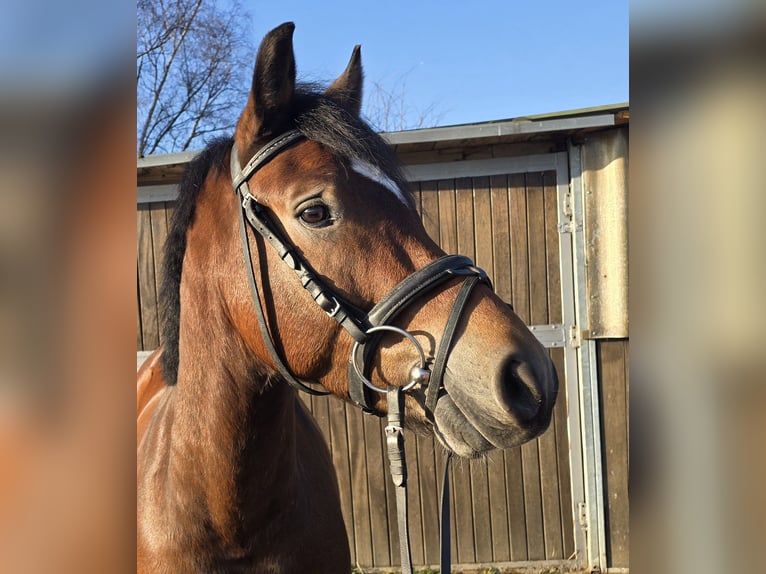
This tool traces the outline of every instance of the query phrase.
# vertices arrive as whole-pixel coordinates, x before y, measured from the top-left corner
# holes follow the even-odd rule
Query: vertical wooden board
[[[544,530],[542,509],[538,438],[521,446],[523,473],[525,508],[525,519],[527,531],[527,551],[529,560],[540,560],[545,559]]]
[[[514,467],[515,452],[510,451],[495,453],[496,464],[488,466],[488,497],[491,507],[491,531],[493,551],[493,559],[503,561],[526,558],[526,539],[523,521],[523,495],[520,477],[520,464],[517,473]],[[506,176],[494,176],[490,178],[476,178],[474,183],[479,195],[488,197],[491,223],[490,229],[482,229],[480,234],[478,222],[487,215],[477,216],[477,245],[481,245],[481,251],[486,253],[487,248],[491,249],[491,257],[482,259],[491,261],[491,272],[496,291],[505,301],[512,302],[508,188]],[[511,556],[512,537],[515,537],[516,546],[521,552]]]
[[[171,229],[171,224],[173,216],[175,212],[176,206],[176,201],[169,201],[165,203],[165,212],[166,224],[169,230]]]
[[[529,272],[527,234],[526,182],[523,174],[510,175],[508,180],[509,188],[510,240],[512,269],[511,274],[513,301],[512,302],[516,313],[525,323],[529,324],[530,317],[529,302]]]
[[[332,398],[326,398],[328,408],[331,451],[334,466],[338,479],[341,507],[345,522],[349,544],[353,549],[354,537],[354,525],[353,516],[354,510],[352,492],[352,481],[347,416],[347,409],[354,408],[343,401]]]
[[[627,435],[628,457],[628,461],[629,463],[630,440],[630,364],[630,347],[629,340],[624,340],[623,343],[625,367],[625,396],[626,404],[625,408],[626,412],[626,429]]]
[[[333,446],[331,441],[329,413],[328,411],[329,401],[329,397],[318,397],[310,396],[311,412],[320,429],[332,454]],[[302,395],[306,393],[299,393]]]
[[[440,494],[443,483],[445,465],[447,461],[447,454],[444,449],[437,446],[434,439],[434,454],[435,474],[433,478],[434,492],[435,499],[437,503],[435,510],[437,516],[435,520],[426,525],[426,531],[430,533],[429,540],[431,537],[437,542],[434,546],[434,555],[437,559],[429,563],[434,564],[439,563],[440,551],[441,513],[441,498]],[[449,494],[450,500],[450,551],[453,563],[456,555],[455,538],[455,525],[454,498],[451,487]],[[450,480],[451,478],[452,462],[454,462],[454,456],[450,460]]]
[[[438,190],[436,182],[421,182],[421,218],[425,228],[431,238],[438,243],[440,238],[439,221],[438,196]]]
[[[451,502],[449,511],[450,515],[450,553],[452,562],[459,562],[458,547],[457,520],[458,513],[456,512],[457,500],[455,494],[454,486],[455,462],[459,462],[460,459],[453,458],[448,471],[450,486],[450,500]]]
[[[138,280],[141,305],[142,333],[143,350],[153,350],[159,346],[159,326],[155,272],[154,254],[152,238],[151,217],[150,205],[142,204],[138,206],[137,218],[138,220],[137,237]]]
[[[363,415],[359,410],[349,407],[346,411],[347,430],[349,438],[349,454],[353,516],[352,515],[354,537],[350,541],[352,545],[355,563],[367,567],[373,566],[370,496],[369,492],[367,470],[366,442]]]
[[[385,458],[383,442],[383,431],[380,421],[376,418],[368,416],[363,418],[367,459],[367,475],[370,512],[370,522],[372,538],[372,546],[373,566],[387,566],[391,564],[391,556],[386,486],[387,474],[385,467]]]
[[[508,515],[509,509],[506,492],[506,480],[504,455],[503,451],[493,451],[487,455],[488,487],[488,499],[490,515],[491,541],[493,555],[492,560],[496,562],[507,562],[511,560],[510,545],[509,519]]]
[[[453,489],[455,535],[457,563],[470,564],[475,562],[475,540],[474,540],[469,461],[462,459],[453,460],[451,484]]]
[[[421,186],[420,182],[411,183],[412,187],[412,191],[414,199],[416,210],[422,220],[423,209],[422,204],[422,195]]]
[[[548,311],[547,264],[545,250],[545,220],[542,173],[528,173],[527,178],[527,238],[529,266],[530,324],[548,324]]]
[[[524,561],[528,559],[527,540],[527,532],[524,490],[523,468],[520,447],[504,450],[506,483],[506,494],[508,506],[508,515],[510,538],[511,561]]]
[[[554,427],[556,435],[557,452],[558,484],[560,496],[562,540],[564,558],[569,558],[574,553],[574,522],[575,518],[571,491],[570,453],[567,420],[568,409],[566,402],[567,391],[566,382],[563,377],[564,369],[564,349],[551,349],[549,352],[559,376],[560,385],[557,402],[554,408]]]
[[[549,428],[539,439],[539,445],[543,518],[545,550],[545,559],[563,559],[563,544],[561,518],[561,508],[559,486],[558,480],[559,476],[558,467],[556,426],[557,422],[554,417]]]
[[[297,393],[297,397],[307,408],[313,417],[314,413],[313,412],[313,406],[312,401],[313,397],[305,393]]]
[[[560,252],[558,225],[558,202],[555,171],[544,172],[543,181],[544,190],[545,230],[545,237],[547,268],[549,323],[559,324],[563,322],[563,317],[561,295],[561,280],[559,256]]]
[[[156,291],[159,295],[162,278],[164,271],[164,248],[168,233],[167,216],[166,218],[167,205],[165,201],[157,204],[151,204],[151,215],[152,237],[153,249],[155,256],[155,269]],[[163,340],[160,337],[160,345]]]
[[[137,306],[136,310],[137,322],[137,351],[144,350],[143,343],[143,338],[141,316],[141,301],[140,284],[139,277],[138,260],[137,262],[137,272],[136,277],[137,285]]]
[[[154,204],[150,204],[152,239],[152,243],[154,255],[155,279],[155,290],[159,294],[163,271],[164,253],[164,245],[168,234],[168,230],[166,216],[166,206],[165,202],[159,202]],[[160,344],[162,343],[162,339],[160,335]]]
[[[410,542],[411,553],[413,564],[418,565],[426,564],[423,536],[423,518],[420,508],[421,489],[419,453],[417,447],[417,436],[407,431],[405,439],[405,448],[408,472],[408,495]],[[391,524],[397,524],[396,520]]]
[[[439,494],[441,486],[436,477],[441,475],[437,472],[436,457],[436,450],[433,437],[417,436],[415,441],[419,466],[417,475],[419,492],[418,507],[421,518],[421,530],[420,535],[422,539],[423,553],[423,559],[422,564],[435,564],[439,562],[439,528],[434,526],[439,524],[440,517]]]
[[[489,563],[493,561],[491,512],[489,502],[489,484],[487,463],[486,459],[470,460],[469,470],[470,470],[472,506],[472,511],[474,530],[475,562]]]
[[[480,267],[492,275],[494,267],[493,262],[492,225],[492,208],[490,192],[487,187],[480,188],[474,187],[474,218],[476,251],[475,264]],[[495,277],[491,277],[493,281]]]
[[[510,236],[509,201],[507,176],[503,175],[491,176],[488,182],[490,193],[492,215],[493,259],[494,264],[493,275],[495,291],[505,302],[512,302],[512,297]],[[487,180],[487,178],[477,178],[477,180]]]
[[[607,535],[608,566],[626,568],[629,564],[629,516],[628,493],[628,407],[627,387],[628,381],[627,358],[627,341],[616,340],[598,342],[601,394],[604,487],[606,501],[605,508]]]
[[[471,178],[460,178],[455,180],[457,243],[457,253],[469,257],[475,261],[475,233],[473,199],[473,184]]]
[[[528,173],[527,178],[527,211],[530,291],[530,324],[548,324],[548,291],[547,280],[548,272],[545,245],[546,241],[543,173]],[[553,423],[550,428],[537,440],[539,461],[540,485],[543,525],[544,554],[546,558],[560,558],[563,552],[561,533],[561,519],[558,483],[558,462],[556,454],[556,437]]]
[[[457,241],[456,209],[454,180],[442,180],[437,183],[439,202],[439,244],[446,253],[450,254],[454,254],[458,252]]]
[[[145,350],[143,343],[143,331],[141,315],[142,309],[141,276],[141,265],[140,238],[142,223],[142,219],[138,211],[136,222],[137,223],[136,234],[137,246],[136,255],[137,273],[136,271],[137,291],[137,322],[139,331],[137,334],[137,351]]]

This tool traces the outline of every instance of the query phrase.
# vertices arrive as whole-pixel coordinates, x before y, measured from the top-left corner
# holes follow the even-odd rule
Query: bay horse
[[[185,176],[165,247],[164,274],[160,291],[163,344],[140,369],[138,377],[137,556],[139,572],[238,572],[333,573],[350,571],[350,552],[340,507],[338,485],[324,437],[296,393],[324,391],[378,415],[400,408],[404,427],[433,435],[448,452],[476,458],[491,449],[516,446],[541,434],[549,424],[558,386],[556,372],[544,348],[507,304],[496,297],[485,274],[464,257],[448,256],[427,236],[392,150],[360,117],[363,73],[358,45],[345,71],[325,89],[296,83],[292,38],[294,25],[287,22],[265,35],[257,54],[251,91],[232,138],[214,141],[191,163]]]

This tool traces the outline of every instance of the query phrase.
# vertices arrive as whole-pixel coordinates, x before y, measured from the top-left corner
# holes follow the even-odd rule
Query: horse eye
[[[317,225],[326,221],[329,217],[329,211],[325,205],[313,205],[303,210],[298,217],[305,223],[311,225]]]

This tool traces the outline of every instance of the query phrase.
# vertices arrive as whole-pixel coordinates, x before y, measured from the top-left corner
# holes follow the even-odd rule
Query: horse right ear
[[[361,108],[363,76],[361,60],[361,48],[358,44],[354,49],[351,58],[345,71],[329,86],[325,92],[325,96],[334,100],[348,109],[353,113],[358,116]]]
[[[237,124],[235,132],[235,141],[241,154],[247,155],[256,144],[275,137],[284,130],[288,121],[295,91],[296,71],[292,39],[295,26],[293,22],[287,22],[269,32],[262,41],[257,54],[251,90],[247,104]]]

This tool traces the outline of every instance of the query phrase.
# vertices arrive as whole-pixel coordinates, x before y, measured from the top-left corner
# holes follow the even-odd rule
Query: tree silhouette
[[[137,151],[139,156],[163,152],[174,152],[203,147],[203,139],[232,130],[247,94],[251,75],[254,50],[249,33],[251,29],[249,18],[236,1],[225,7],[201,0],[137,0],[137,98],[138,102]]]

